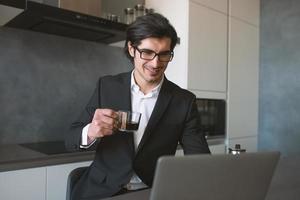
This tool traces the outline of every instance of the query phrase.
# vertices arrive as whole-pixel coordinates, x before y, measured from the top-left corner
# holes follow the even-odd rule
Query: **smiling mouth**
[[[145,69],[149,71],[151,74],[151,75],[155,75],[159,74],[159,73],[162,69],[162,67],[154,68],[145,66]]]

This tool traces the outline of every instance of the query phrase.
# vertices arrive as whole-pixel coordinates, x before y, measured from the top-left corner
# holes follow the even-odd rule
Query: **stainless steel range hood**
[[[125,32],[128,25],[112,21],[102,18],[84,14],[48,5],[27,0],[0,0],[0,24],[9,27],[24,29],[34,31],[63,36],[73,38],[104,43],[108,44],[117,42],[125,39]]]

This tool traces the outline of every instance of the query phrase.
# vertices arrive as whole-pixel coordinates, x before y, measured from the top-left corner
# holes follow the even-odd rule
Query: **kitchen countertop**
[[[47,166],[52,165],[63,164],[77,162],[93,160],[95,151],[66,152],[55,154],[47,154],[36,151],[17,144],[12,144],[8,145],[0,145],[0,172],[7,171],[22,169]]]
[[[86,151],[86,150],[75,152],[68,152],[62,149],[63,142],[62,141],[58,142],[50,142],[40,143],[25,144],[20,144],[0,145],[0,172],[15,170],[46,166],[62,164],[77,162],[88,161],[93,160],[95,151]],[[207,140],[209,145],[224,144],[224,138],[208,138]],[[39,151],[34,148],[42,146],[46,146],[50,147],[52,146],[56,147],[52,149]],[[181,149],[180,145],[178,145],[178,149]]]

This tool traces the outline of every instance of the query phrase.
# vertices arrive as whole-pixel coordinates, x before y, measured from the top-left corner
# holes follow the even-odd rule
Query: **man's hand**
[[[90,124],[88,131],[88,140],[92,141],[97,138],[100,138],[105,136],[112,135],[114,131],[118,129],[118,112],[115,111],[110,109],[96,109],[95,113],[94,114],[92,122]]]

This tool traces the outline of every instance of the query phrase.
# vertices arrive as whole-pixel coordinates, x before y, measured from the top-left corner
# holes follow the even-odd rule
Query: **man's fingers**
[[[116,119],[118,117],[117,112],[111,109],[96,109],[94,114],[93,119],[111,118]]]
[[[118,116],[117,112],[111,109],[96,109],[94,114],[93,119],[91,123],[92,126],[91,131],[91,136],[98,137],[102,137],[107,135],[111,135],[113,132],[114,131],[118,129],[119,125],[118,120]]]
[[[95,122],[92,122],[89,129],[90,133],[90,136],[98,138],[101,137],[108,135],[111,135],[113,132],[113,127],[111,125],[103,124],[103,122],[100,126],[98,122],[94,121]]]
[[[114,126],[114,125],[113,121],[109,123],[107,123],[102,120],[95,120],[91,123],[95,124],[93,125],[97,127],[100,129],[110,129],[112,130]],[[108,120],[106,121],[110,121],[112,120]]]

